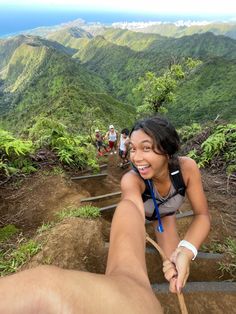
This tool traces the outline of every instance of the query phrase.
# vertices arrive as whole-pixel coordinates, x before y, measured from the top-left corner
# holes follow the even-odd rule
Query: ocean
[[[89,11],[71,10],[51,9],[36,9],[8,8],[0,6],[0,37],[4,37],[27,30],[43,26],[51,26],[72,21],[79,18],[82,19],[88,23],[97,22],[108,25],[114,22],[146,22],[150,21],[173,22],[180,20],[190,20],[194,21],[209,20],[209,17],[205,16],[183,16],[169,15],[145,14],[147,15],[127,12],[128,13],[113,12],[97,12]],[[215,20],[211,16],[210,20]]]

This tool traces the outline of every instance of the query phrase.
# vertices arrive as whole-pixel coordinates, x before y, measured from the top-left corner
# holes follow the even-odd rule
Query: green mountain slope
[[[183,37],[178,39],[159,37],[151,43],[147,49],[140,51],[134,51],[127,46],[133,41],[129,37],[134,36],[133,43],[138,36],[133,32],[115,30],[115,31],[109,30],[108,35],[109,41],[102,36],[98,36],[93,39],[73,56],[79,59],[88,68],[95,73],[101,76],[107,83],[111,92],[120,99],[132,102],[132,97],[131,92],[137,83],[140,76],[142,76],[148,71],[156,72],[158,76],[162,73],[163,69],[168,67],[171,61],[180,62],[185,57],[198,58],[206,62],[210,58],[219,57],[223,57],[227,59],[232,59],[236,58],[236,41],[223,36],[216,36],[211,33],[199,34]],[[122,46],[112,43],[112,39],[115,42],[122,42]],[[126,42],[124,38],[129,38]]]
[[[231,119],[235,111],[236,95],[234,91],[235,80],[236,40],[223,36],[216,36],[211,33],[198,34],[176,38],[162,37],[158,35],[140,34],[134,32],[108,29],[103,36],[93,37],[77,28],[69,28],[62,30],[66,33],[51,33],[53,41],[29,36],[17,44],[8,42],[10,54],[9,58],[5,47],[1,51],[5,61],[0,72],[0,112],[4,113],[5,125],[14,130],[30,127],[37,116],[52,116],[74,128],[84,116],[86,110],[97,108],[96,118],[100,119],[106,124],[113,123],[119,126],[129,125],[134,116],[134,107],[118,102],[113,97],[130,104],[137,105],[132,91],[140,79],[148,70],[160,75],[167,69],[171,62],[182,62],[184,58],[189,57],[201,59],[204,64],[182,82],[178,89],[176,103],[168,106],[169,110],[169,116],[180,125],[188,122],[212,119],[219,114],[221,118]],[[54,40],[61,40],[66,47]]]
[[[120,99],[124,99],[123,95],[127,95],[131,90],[129,79],[129,72],[127,68],[128,61],[134,60],[135,56],[135,52],[127,47],[116,45],[108,41],[102,36],[98,36],[88,42],[88,44],[81,48],[73,57],[78,59],[91,71],[102,77],[107,84],[109,91],[116,97]]]
[[[171,23],[167,23],[163,24],[156,24],[141,28],[138,29],[138,32],[151,33],[158,34],[162,36],[172,37],[176,37],[176,38],[184,36],[190,36],[197,33],[200,34],[207,32],[211,32],[216,35],[223,35],[233,38],[231,39],[236,39],[236,23],[208,23],[204,25],[192,25],[188,26],[182,25],[178,25]]]
[[[172,56],[178,57],[184,57],[188,56],[198,58],[205,60],[209,58],[220,57],[224,57],[228,59],[236,59],[236,40],[223,36],[216,36],[209,32],[210,33],[199,34],[195,34],[191,36],[185,36],[180,38],[172,39],[174,38],[169,38],[164,41],[164,39],[161,43],[158,41],[153,43],[151,47],[146,51],[147,55],[151,56],[156,55],[163,55],[165,54],[168,58]]]
[[[4,113],[3,119],[5,126],[9,129],[17,131],[30,127],[38,116],[48,116],[55,118],[72,127],[76,127],[84,116],[84,108],[101,108],[95,116],[106,124],[115,123],[122,126],[129,124],[133,117],[133,107],[122,104],[106,94],[106,87],[103,81],[95,75],[90,73],[74,59],[67,55],[59,52],[52,48],[42,46],[21,45],[15,51],[6,68],[1,86],[2,92],[0,96],[0,111]],[[2,101],[7,97],[9,101]]]
[[[139,32],[128,31],[128,30],[110,28],[110,29],[106,30],[102,35],[106,40],[111,42],[117,45],[124,46],[126,46],[136,51],[141,51],[146,49],[155,41],[160,40],[163,38],[162,37],[156,34],[146,34]]]
[[[4,68],[8,63],[15,51],[20,45],[25,44],[37,47],[38,46],[44,46],[50,48],[52,48],[56,50],[66,54],[71,55],[75,53],[75,50],[69,47],[66,47],[55,41],[50,41],[37,36],[19,35],[20,36],[13,37],[9,39],[0,41],[0,71],[4,69]]]
[[[235,121],[236,117],[236,91],[235,87],[236,77],[236,60],[231,61],[220,58],[214,58],[204,64],[185,81],[178,87],[176,100],[175,103],[167,106],[168,110],[168,116],[178,125],[190,124],[195,121],[200,122],[214,120],[219,115],[220,119],[223,119],[227,121]]]
[[[72,47],[70,48],[78,49],[85,44],[93,37],[90,33],[78,27],[66,27],[53,32],[52,32],[47,35],[47,39],[59,42],[61,44],[67,47]]]

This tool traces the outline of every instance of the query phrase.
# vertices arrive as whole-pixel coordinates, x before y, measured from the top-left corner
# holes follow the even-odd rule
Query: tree
[[[141,78],[137,86],[134,90],[135,93],[141,93],[142,95],[143,101],[142,105],[138,106],[137,110],[138,114],[148,114],[160,112],[166,112],[167,110],[164,106],[165,103],[170,103],[174,101],[175,97],[174,93],[178,83],[180,80],[184,79],[187,74],[198,65],[202,62],[201,61],[188,58],[183,65],[177,64],[171,66],[163,75],[158,77],[152,72],[147,72],[143,78]]]

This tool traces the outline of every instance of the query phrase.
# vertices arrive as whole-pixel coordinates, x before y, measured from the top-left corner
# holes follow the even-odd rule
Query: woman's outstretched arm
[[[43,266],[33,269],[20,272],[14,275],[8,276],[0,279],[0,313],[15,314],[28,314],[33,313],[54,314],[76,314],[80,313],[97,314],[108,314],[112,313],[116,314],[125,313],[146,314],[163,313],[160,305],[152,290],[147,276],[145,260],[145,235],[144,220],[143,216],[132,200],[127,199],[123,199],[118,206],[115,213],[112,224],[109,254],[107,266],[106,275],[101,275],[85,272],[60,269],[53,266]]]

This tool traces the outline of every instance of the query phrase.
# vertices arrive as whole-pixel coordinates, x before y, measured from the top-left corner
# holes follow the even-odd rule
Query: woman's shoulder
[[[131,170],[124,174],[121,180],[121,185],[124,186],[130,186],[132,188],[136,186],[138,186],[140,188],[144,191],[145,188],[145,184],[143,180],[135,170],[131,169]]]
[[[186,156],[180,156],[179,159],[180,167],[197,167],[197,165],[195,161],[191,158]]]
[[[138,174],[134,169],[131,169],[122,176],[122,181],[123,179],[126,180],[135,180],[140,181],[142,180]]]
[[[180,156],[179,159],[180,168],[184,179],[185,183],[187,183],[189,179],[197,173],[199,173],[199,169],[197,164],[192,158],[185,156]]]

